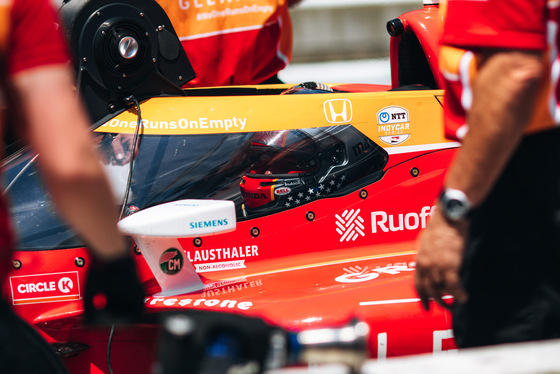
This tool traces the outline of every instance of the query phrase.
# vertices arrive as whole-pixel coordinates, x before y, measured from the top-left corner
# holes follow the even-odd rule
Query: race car
[[[93,130],[122,213],[121,230],[134,239],[133,254],[147,294],[145,323],[113,328],[92,328],[83,326],[84,281],[91,261],[85,243],[57,217],[36,170],[41,157],[22,149],[4,162],[4,181],[18,235],[18,247],[5,291],[18,314],[35,327],[63,358],[71,373],[149,373],[162,359],[162,316],[175,311],[206,327],[217,321],[259,321],[290,336],[326,329],[365,326],[366,356],[374,359],[455,349],[449,311],[438,306],[424,312],[414,289],[415,240],[430,218],[447,167],[460,144],[444,139],[441,110],[443,93],[437,65],[438,2],[425,0],[423,8],[387,22],[391,41],[392,85],[302,83],[298,85],[271,85],[184,89],[180,87],[195,76],[168,18],[155,1],[124,0],[109,3],[93,0],[61,1],[60,10],[76,60],[78,76],[77,87],[95,123]]]

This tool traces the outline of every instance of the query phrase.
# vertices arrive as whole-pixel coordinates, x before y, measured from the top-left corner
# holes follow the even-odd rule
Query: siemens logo
[[[201,221],[195,222],[191,222],[189,225],[191,229],[214,227],[224,226],[228,225],[228,220],[226,219],[222,219],[220,220]]]

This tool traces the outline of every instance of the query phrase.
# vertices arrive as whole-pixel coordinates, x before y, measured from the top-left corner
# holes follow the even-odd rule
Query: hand
[[[133,155],[132,150],[132,146],[134,138],[134,134],[116,134],[102,133],[97,135],[96,140],[100,149],[101,162],[106,165],[114,165],[121,166],[130,163]],[[136,151],[138,148],[137,144]]]
[[[127,164],[131,161],[132,157],[132,146],[134,135],[130,134],[117,134],[112,143],[113,156],[112,161],[112,165],[123,165]]]
[[[459,270],[462,264],[464,249],[468,227],[468,222],[451,223],[436,209],[428,226],[421,235],[419,242],[419,248],[416,261],[415,286],[425,310],[429,310],[429,299],[433,298],[435,302],[444,307],[449,308],[442,298],[446,294],[452,295],[457,302],[465,302],[468,296],[460,283]]]
[[[133,259],[127,255],[126,257],[105,262],[94,259],[89,271],[85,287],[85,315],[86,323],[92,325],[100,325],[123,324],[137,322],[141,319],[144,307],[144,291],[138,277]]]

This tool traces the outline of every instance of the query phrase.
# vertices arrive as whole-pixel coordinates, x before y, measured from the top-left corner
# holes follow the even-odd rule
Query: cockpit
[[[136,152],[132,158],[133,134],[96,133],[100,155],[109,177],[116,201],[124,206],[124,215],[162,203],[183,199],[218,199],[235,201],[238,220],[251,219],[277,213],[321,199],[343,195],[380,179],[387,160],[386,152],[351,125],[290,130],[192,135],[144,135],[138,140]],[[40,250],[81,246],[82,242],[63,222],[54,211],[53,206],[43,186],[37,170],[41,158],[29,153],[23,153],[7,163],[3,177],[19,239],[18,248],[22,250]]]

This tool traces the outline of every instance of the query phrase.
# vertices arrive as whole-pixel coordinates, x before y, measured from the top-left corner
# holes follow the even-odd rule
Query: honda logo
[[[347,123],[351,121],[353,113],[352,110],[352,103],[347,99],[332,99],[334,100],[329,100],[324,103],[324,110],[326,118],[329,123]]]

